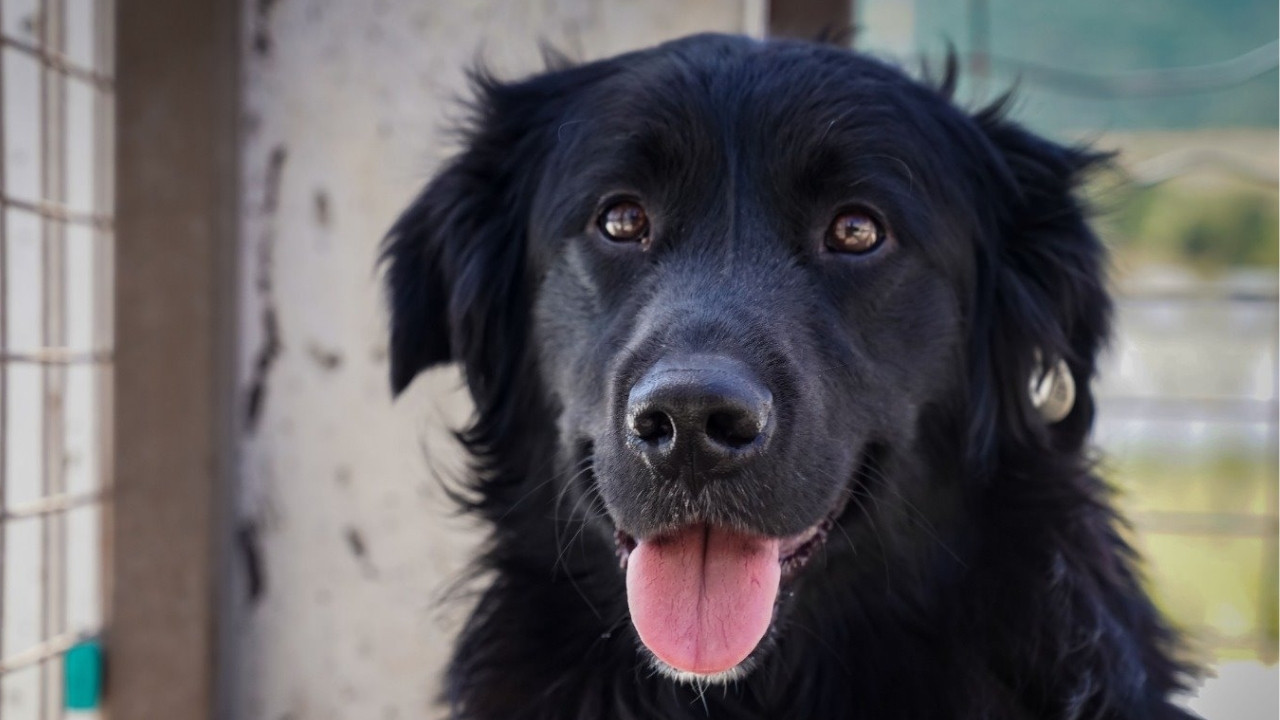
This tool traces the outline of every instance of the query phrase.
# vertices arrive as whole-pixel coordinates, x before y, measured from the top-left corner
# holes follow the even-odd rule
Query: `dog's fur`
[[[1103,483],[1091,471],[1086,444],[1095,409],[1088,385],[1110,320],[1103,252],[1074,193],[1082,175],[1104,158],[1037,138],[990,108],[970,115],[950,102],[954,74],[931,86],[850,51],[812,44],[703,35],[602,61],[558,66],[527,80],[507,84],[477,73],[475,109],[462,149],[397,221],[383,249],[391,314],[391,375],[397,393],[428,366],[460,362],[476,406],[475,422],[458,436],[475,460],[464,503],[492,524],[492,537],[478,565],[487,584],[454,650],[445,697],[457,718],[832,718],[1145,719],[1189,717],[1169,702],[1188,677],[1174,638],[1143,591]],[[640,644],[630,622],[614,531],[641,532],[692,520],[714,521],[782,537],[816,521],[846,494],[852,497],[823,549],[782,592],[768,636],[731,683],[709,685],[670,678]],[[755,471],[711,484],[702,494],[659,483],[630,458],[621,440],[620,404],[646,367],[677,352],[716,353],[755,368],[776,397],[779,437]],[[886,246],[864,258],[825,251],[820,237],[833,212],[851,204],[872,209],[890,230]],[[1026,389],[1040,357],[1066,359],[1079,391],[1069,416],[1050,425],[1035,412]],[[653,227],[647,244],[627,246],[601,238],[595,219],[604,200],[619,192],[643,201]]]

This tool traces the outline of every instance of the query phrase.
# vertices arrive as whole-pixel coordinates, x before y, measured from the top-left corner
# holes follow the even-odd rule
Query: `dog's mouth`
[[[783,585],[792,581],[825,544],[828,534],[845,511],[852,495],[847,489],[841,496],[835,507],[821,520],[800,533],[779,539],[779,552],[780,578]],[[629,559],[638,544],[637,540],[631,535],[621,530],[616,530],[614,535],[616,551],[621,569],[626,572]],[[663,533],[664,538],[671,533]]]
[[[771,628],[786,587],[823,548],[828,535],[847,508],[852,492],[847,487],[827,515],[800,533],[780,538],[760,535],[706,523],[692,523],[640,540],[619,529],[614,533],[620,565],[626,573],[627,596],[632,622],[645,646],[654,655],[660,670],[678,679],[704,682],[730,680],[747,672],[751,659]]]

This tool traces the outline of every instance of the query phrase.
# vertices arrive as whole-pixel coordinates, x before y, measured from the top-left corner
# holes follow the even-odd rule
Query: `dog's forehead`
[[[700,131],[711,128],[738,136],[776,137],[780,134],[810,134],[815,130],[828,132],[892,122],[894,115],[921,110],[938,103],[934,93],[899,71],[870,58],[849,51],[809,45],[753,44],[736,46],[733,52],[709,53],[664,52],[660,47],[651,55],[618,60],[619,68],[585,90],[574,117],[589,126],[583,130],[627,132],[634,136],[677,129]]]
[[[581,88],[569,101],[554,128],[551,176],[565,178],[564,168],[591,169],[602,184],[625,184],[639,174],[660,175],[664,185],[676,174],[746,162],[781,182],[849,166],[851,161],[883,161],[889,175],[925,177],[945,144],[937,141],[949,123],[965,122],[963,116],[934,90],[873,59],[838,48],[743,41],[712,52],[700,47],[658,48],[651,53],[616,59],[617,68]]]

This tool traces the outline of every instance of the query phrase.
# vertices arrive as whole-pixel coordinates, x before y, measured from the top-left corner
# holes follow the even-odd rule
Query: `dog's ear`
[[[468,383],[477,399],[492,394],[519,361],[527,317],[523,276],[529,207],[550,141],[547,136],[568,97],[596,75],[583,66],[546,73],[518,83],[501,83],[480,72],[473,74],[474,99],[471,120],[462,131],[463,150],[446,165],[396,221],[383,244],[382,259],[390,317],[390,379],[393,392],[399,394],[418,373],[437,364],[452,361],[462,362]]]
[[[462,170],[451,167],[434,180],[399,217],[384,241],[381,260],[387,266],[384,278],[390,321],[389,357],[391,386],[394,394],[399,394],[420,371],[453,359],[447,322],[449,287],[447,283],[448,271],[444,266],[444,240],[458,229],[441,226],[442,217],[460,192]]]
[[[1097,354],[1108,335],[1111,307],[1106,287],[1106,255],[1101,242],[1090,227],[1087,211],[1078,194],[1085,175],[1108,158],[1104,155],[1047,141],[1004,119],[1000,107],[992,107],[975,118],[986,140],[985,202],[996,206],[979,253],[977,319],[988,326],[975,328],[975,400],[987,426],[977,428],[977,451],[989,457],[999,434],[1018,439],[1044,438],[1059,450],[1076,451],[1082,445],[1092,423],[1095,404],[1088,384],[1094,373]],[[1065,417],[1045,417],[1031,400],[1031,379],[1064,360],[1076,388],[1074,401]]]

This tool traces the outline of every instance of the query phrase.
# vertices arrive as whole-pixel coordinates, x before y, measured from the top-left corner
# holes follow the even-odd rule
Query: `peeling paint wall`
[[[463,68],[481,56],[502,77],[536,70],[540,39],[586,60],[701,30],[759,33],[763,3],[751,0],[572,0],[437,2],[426,0],[244,0],[239,369],[239,475],[233,503],[230,607],[224,607],[224,709],[227,717],[272,720],[439,717],[431,705],[451,636],[466,608],[436,602],[476,545],[477,530],[454,515],[437,482],[463,463],[444,428],[462,424],[469,411],[455,370],[439,370],[421,379],[394,405],[389,397],[383,315],[375,268],[378,241],[398,212],[450,151],[444,130],[461,114],[453,100],[464,93]]]

